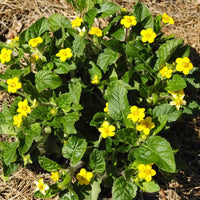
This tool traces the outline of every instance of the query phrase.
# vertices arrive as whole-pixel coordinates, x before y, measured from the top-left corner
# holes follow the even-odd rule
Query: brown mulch
[[[161,184],[161,189],[159,193],[155,194],[142,194],[137,198],[146,200],[150,199],[169,200],[200,200],[200,174],[199,176],[200,162],[199,158],[200,152],[199,148],[200,140],[200,118],[195,118],[186,123],[183,129],[183,122],[182,122],[174,127],[175,133],[169,133],[169,139],[171,136],[173,145],[179,149],[181,155],[187,164],[184,170],[180,170],[180,172],[173,176],[173,181],[169,182],[167,178],[163,181],[158,180]],[[4,0],[0,0],[0,40],[5,41],[14,37],[26,29],[37,20],[43,16],[48,17],[55,13],[60,13],[72,20],[75,16],[75,13],[70,5],[64,0]],[[161,14],[165,12],[174,18],[175,24],[164,27],[164,31],[166,35],[175,34],[175,37],[179,38],[183,38],[185,43],[191,46],[191,59],[195,66],[200,66],[200,0],[140,0],[147,5],[154,15]],[[0,200],[34,200],[33,195],[35,188],[34,180],[38,180],[40,178],[44,178],[46,182],[50,182],[49,175],[48,173],[42,173],[35,170],[30,170],[21,167],[16,172],[9,177],[9,181],[5,182],[2,176],[0,178]],[[1,112],[3,101],[10,105],[13,99],[14,98],[7,93],[0,91],[0,110]],[[135,2],[134,0],[115,0],[113,1],[124,7],[130,9]],[[5,67],[1,65],[0,68],[0,73],[4,72]],[[0,174],[2,174],[2,168],[0,164]],[[0,136],[0,140],[6,138]],[[59,199],[56,196],[54,200]]]

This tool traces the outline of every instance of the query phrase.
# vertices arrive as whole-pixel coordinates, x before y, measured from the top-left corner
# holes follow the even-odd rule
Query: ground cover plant
[[[156,135],[167,128],[184,114],[192,114],[193,109],[198,109],[198,105],[191,98],[185,99],[184,89],[188,85],[196,86],[194,73],[196,69],[189,60],[189,46],[183,46],[183,40],[165,36],[160,29],[166,24],[173,24],[173,19],[165,14],[157,16],[155,19],[144,5],[140,3],[134,6],[132,14],[110,2],[100,1],[84,5],[78,2],[74,6],[81,13],[75,20],[71,22],[61,15],[56,14],[47,19],[42,18],[8,44],[2,43],[0,58],[2,63],[8,65],[8,69],[1,76],[1,87],[11,93],[16,93],[16,98],[10,109],[5,104],[1,118],[1,132],[15,138],[14,143],[1,142],[1,159],[4,169],[4,176],[7,177],[22,164],[39,163],[44,169],[50,172],[55,184],[47,186],[42,179],[35,183],[39,191],[34,194],[40,198],[50,198],[60,192],[60,199],[97,199],[102,188],[112,188],[112,195],[114,199],[134,199],[138,188],[147,192],[155,192],[159,190],[159,186],[153,179],[157,171],[175,173],[174,151],[165,139]],[[101,30],[93,22],[101,18],[109,20],[109,25]]]

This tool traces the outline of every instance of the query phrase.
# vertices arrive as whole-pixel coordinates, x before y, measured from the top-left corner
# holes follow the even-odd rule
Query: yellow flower
[[[139,125],[137,125],[137,130],[139,131],[143,131],[145,135],[149,135],[151,128],[152,130],[155,126],[156,125],[152,122],[152,118],[150,117],[148,117],[144,119],[139,122]]]
[[[89,34],[94,35],[96,35],[98,37],[102,37],[102,30],[97,27],[92,27],[89,33]]]
[[[107,106],[104,108],[104,113],[105,111],[108,115],[109,114],[108,107],[108,101],[105,105]]]
[[[156,34],[153,30],[152,28],[147,28],[145,31],[144,28],[141,32],[142,38],[142,42],[147,42],[148,40],[149,43],[153,43],[155,38],[156,38],[157,35]]]
[[[122,12],[126,12],[128,10],[126,8],[122,7],[121,10]]]
[[[8,92],[12,93],[16,93],[18,89],[19,89],[23,86],[22,85],[19,81],[18,77],[13,77],[15,78],[9,79],[7,80],[8,88]]]
[[[22,116],[27,117],[27,113],[30,113],[31,111],[31,109],[29,105],[28,106],[28,102],[26,98],[24,101],[20,101],[18,104],[18,107],[17,112],[19,112]]]
[[[144,179],[148,182],[150,182],[152,180],[152,176],[155,176],[156,174],[156,172],[153,168],[152,170],[152,165],[148,164],[147,165],[141,164],[139,164],[138,167],[139,172],[138,175],[139,178]]]
[[[84,19],[77,17],[73,22],[72,20],[71,24],[73,28],[76,27],[80,27],[83,20]]]
[[[124,25],[125,28],[130,28],[131,26],[135,26],[137,24],[136,17],[134,16],[125,16],[121,19],[120,23],[123,25]]]
[[[181,90],[173,91],[174,92],[168,91],[171,95],[172,93],[173,98],[179,97],[184,98],[185,94],[182,88]]]
[[[91,82],[93,84],[98,84],[99,82],[98,76],[96,75],[95,75]]]
[[[39,55],[35,54],[33,54],[30,59],[31,63],[35,63],[39,58]]]
[[[56,108],[52,108],[50,111],[51,116],[52,115],[55,115],[57,113],[57,109]]]
[[[130,119],[128,118],[132,119],[133,122],[136,122],[141,120],[145,117],[145,113],[143,112],[145,112],[145,108],[138,108],[137,106],[133,106],[130,108],[131,114],[128,115],[127,118]]]
[[[165,66],[159,71],[162,76],[167,78],[171,78],[172,74],[173,70],[172,72],[172,69],[170,69],[166,66]]]
[[[20,114],[13,116],[13,125],[15,125],[19,128],[21,126],[22,120],[22,115]]]
[[[43,39],[41,37],[38,37],[30,39],[28,45],[34,47],[35,47],[39,44],[43,42]]]
[[[112,124],[111,126],[108,121],[104,121],[100,128],[99,127],[98,131],[101,132],[101,136],[104,138],[107,138],[108,136],[113,137],[115,134],[114,130],[115,132],[115,128]]]
[[[86,31],[85,27],[81,28],[83,29],[78,28],[80,38],[81,37],[83,37],[85,35]]]
[[[76,179],[77,178],[80,185],[89,185],[92,177],[93,177],[93,173],[92,172],[88,172],[83,168],[81,168],[80,172],[76,175]]]
[[[177,58],[176,61],[177,65],[176,66],[176,70],[180,72],[183,71],[184,74],[187,75],[189,74],[189,71],[193,69],[193,64],[191,63],[189,58],[187,57],[183,57],[185,58]]]
[[[42,177],[41,180],[40,178],[38,182],[36,181],[33,182],[35,183],[37,187],[36,186],[36,191],[40,190],[39,191],[44,195],[46,194],[46,190],[50,189],[49,188],[49,187],[46,183],[45,185]]]
[[[19,41],[19,37],[17,36],[14,38],[10,40],[18,42]]]
[[[60,57],[61,62],[62,61],[66,61],[66,59],[71,58],[73,55],[70,48],[65,48],[67,49],[62,49],[58,51],[60,52],[55,55],[58,57]]]
[[[165,13],[163,13],[162,18],[163,23],[175,24],[174,23],[174,21],[172,17],[170,17]]]
[[[59,179],[59,174],[56,170],[56,172],[51,172],[51,174],[50,178],[55,182],[57,182]]]
[[[0,59],[0,61],[3,65],[5,62],[9,62],[11,59],[12,50],[11,50],[4,48],[1,50]]]
[[[183,96],[177,96],[172,99],[173,101],[170,102],[170,105],[175,105],[177,110],[179,110],[181,106],[182,105],[186,105],[186,101],[184,99],[183,101]]]

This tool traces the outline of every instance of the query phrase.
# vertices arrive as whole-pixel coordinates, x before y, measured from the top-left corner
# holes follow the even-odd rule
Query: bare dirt
[[[157,178],[162,189],[157,193],[153,194],[140,193],[136,199],[143,200],[200,200],[200,158],[200,119],[197,114],[181,121],[174,125],[172,132],[165,133],[165,137],[170,141],[174,149],[179,149],[178,158],[179,162],[178,167],[180,169],[177,174],[171,175],[171,178],[166,174],[160,174],[161,179]],[[72,7],[63,0],[22,0],[0,0],[0,41],[5,41],[12,38],[20,33],[27,28],[37,20],[43,16],[48,17],[55,13],[60,13],[72,20],[76,14],[73,10]],[[176,24],[164,27],[164,31],[166,35],[175,34],[175,38],[183,38],[185,43],[191,46],[191,53],[190,57],[195,67],[200,67],[200,0],[140,0],[147,5],[154,15],[161,14],[165,12],[173,18]],[[32,168],[28,169],[22,167],[9,177],[9,181],[5,182],[2,176],[2,168],[0,164],[0,200],[34,200],[33,194],[35,190],[35,184],[32,182],[40,178],[44,178],[45,182],[50,182],[50,175]],[[4,101],[9,105],[15,96],[4,92],[0,91],[0,112]],[[114,0],[118,4],[129,9],[137,2],[133,0]],[[0,65],[0,72],[3,73],[6,67]],[[1,136],[0,140],[9,140],[6,136]],[[196,90],[194,94],[198,97],[200,91]],[[56,196],[54,200],[59,199]]]

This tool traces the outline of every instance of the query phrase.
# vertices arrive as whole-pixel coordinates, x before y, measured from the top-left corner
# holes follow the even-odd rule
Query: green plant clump
[[[35,181],[36,189],[35,196],[39,198],[52,198],[58,194],[61,200],[67,199],[71,200],[86,199],[96,200],[109,191],[114,200],[131,200],[135,198],[138,190],[151,193],[159,191],[160,187],[156,182],[156,175],[176,173],[175,153],[168,141],[157,134],[163,133],[176,121],[184,115],[192,114],[194,109],[200,110],[198,104],[186,95],[184,90],[187,86],[198,87],[194,73],[197,69],[188,58],[190,50],[189,46],[183,46],[183,39],[175,39],[173,35],[166,38],[161,29],[164,25],[171,26],[174,22],[172,18],[165,14],[154,17],[144,4],[139,2],[133,7],[133,11],[129,12],[115,4],[107,1],[94,0],[82,1],[70,1],[77,11],[77,18],[72,21],[59,14],[55,14],[47,18],[41,18],[8,44],[0,42],[0,62],[7,66],[6,72],[0,75],[0,89],[15,95],[15,100],[9,107],[4,102],[3,111],[0,115],[0,133],[8,135],[12,140],[0,142],[0,158],[3,168],[4,177],[8,177],[21,165],[27,166],[39,164],[42,168],[50,173],[53,184],[46,184],[43,179]],[[108,26],[100,27],[101,21]]]

